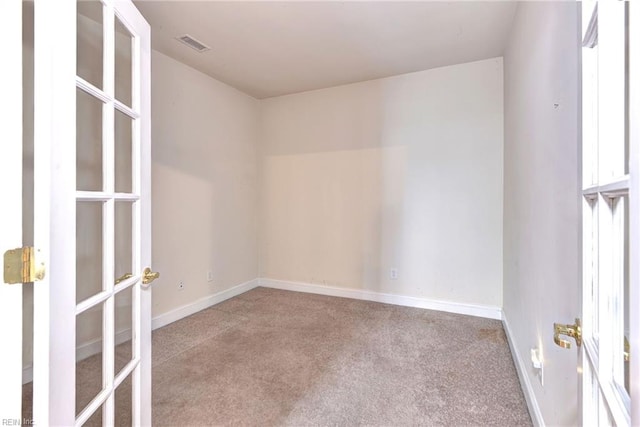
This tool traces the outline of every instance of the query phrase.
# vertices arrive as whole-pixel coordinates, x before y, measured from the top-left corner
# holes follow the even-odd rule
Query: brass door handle
[[[160,272],[152,272],[150,268],[146,267],[143,273],[142,279],[142,283],[146,285],[151,283],[156,279],[160,277]],[[115,284],[118,284],[134,276],[132,273],[127,273],[120,277],[115,280]]]
[[[150,269],[152,268],[146,267],[143,273],[143,278],[142,282],[144,285],[148,285],[156,279],[160,277],[160,273],[158,272],[154,272]]]
[[[560,334],[569,337],[574,338],[579,347],[582,343],[582,339],[581,326],[580,319],[575,319],[575,324],[569,325],[554,323],[554,342],[559,346],[563,348],[567,349],[571,348],[571,342],[565,339],[560,338]]]
[[[624,338],[624,350],[623,352],[624,362],[629,362],[630,360],[630,344],[626,336]]]
[[[133,275],[132,273],[127,273],[122,276],[116,279],[115,282],[116,285],[134,276]]]

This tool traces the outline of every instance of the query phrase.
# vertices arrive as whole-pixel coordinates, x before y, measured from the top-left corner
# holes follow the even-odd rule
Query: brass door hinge
[[[6,251],[4,254],[4,283],[9,284],[29,283],[42,280],[45,275],[45,269],[44,262],[38,260],[40,251],[32,247],[25,247]]]

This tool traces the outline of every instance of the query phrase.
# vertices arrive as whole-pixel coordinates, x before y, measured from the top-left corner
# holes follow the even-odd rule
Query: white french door
[[[45,279],[34,284],[34,343],[33,418],[36,425],[111,425],[118,424],[151,425],[151,292],[147,286],[157,275],[148,269],[151,263],[150,146],[150,27],[130,0],[34,0],[34,246],[40,250],[46,267]]]
[[[582,124],[583,285],[582,292],[583,345],[580,360],[582,421],[583,425],[612,425],[623,426],[640,424],[639,368],[640,308],[640,208],[638,201],[640,197],[639,117],[639,100],[640,69],[637,57],[640,53],[637,3],[614,0],[582,3]]]

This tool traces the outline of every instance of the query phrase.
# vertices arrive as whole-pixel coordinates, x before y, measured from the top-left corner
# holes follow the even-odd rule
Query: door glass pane
[[[76,302],[80,302],[91,296],[101,292],[103,288],[103,238],[102,234],[103,224],[103,202],[77,202],[76,227]]]
[[[102,419],[102,411],[103,413],[102,406],[100,406],[85,423],[82,427],[101,427],[103,426]]]
[[[104,49],[103,36],[103,4],[98,0],[81,0],[77,2],[77,75],[97,87],[103,89],[103,53]]]
[[[118,387],[115,391],[115,426],[131,426],[132,425],[132,380],[130,374]]]
[[[120,278],[124,275],[133,273],[132,260],[132,215],[133,203],[126,201],[116,201],[115,206],[115,223],[114,227],[115,235],[115,277]]]
[[[122,369],[133,359],[132,338],[132,312],[133,290],[136,284],[118,292],[115,297],[115,319],[116,341],[117,346],[115,352],[115,375],[119,374]]]
[[[115,188],[116,192],[132,193],[132,142],[133,122],[131,118],[118,110],[115,110]]]
[[[598,78],[599,93],[598,97],[600,105],[598,110],[600,150],[599,154],[600,162],[600,183],[621,176],[628,170],[625,163],[626,103],[626,44],[625,5],[623,1],[598,2],[598,43],[599,47]]]
[[[77,316],[76,323],[76,415],[80,413],[103,388],[102,368],[103,362],[102,356],[103,308],[102,303],[89,309]]]
[[[596,184],[598,180],[598,70],[597,66],[598,56],[598,45],[591,48],[586,48],[582,49],[583,68],[582,83],[582,113],[583,117],[582,124],[582,165],[583,177],[582,181],[585,188]]]
[[[629,391],[629,368],[628,357],[625,353],[628,349],[629,325],[629,216],[628,196],[621,196],[612,200],[612,222],[611,235],[612,245],[611,256],[613,260],[612,268],[611,311],[613,330],[612,366],[613,370],[613,378],[621,390],[625,388],[628,395]]]
[[[102,161],[103,157],[102,152],[102,115],[103,103],[96,98],[79,89],[76,89],[77,98],[76,137],[76,150],[77,182],[76,187],[78,190],[91,191],[102,191],[102,182],[103,174]]]
[[[594,420],[598,418],[598,406],[591,403],[597,401],[598,386],[597,379],[594,372],[589,357],[584,357],[582,366],[583,370],[582,375],[583,381],[582,394],[583,402],[590,402],[583,407],[583,419],[592,419]]]
[[[132,345],[131,341],[132,331],[132,293],[134,285],[118,292],[115,297],[115,318],[116,342],[117,346],[116,350],[115,371],[116,376],[132,358]],[[115,259],[116,277],[121,277],[126,274],[133,274],[132,239],[132,231],[133,203],[126,201],[116,201],[115,206]]]
[[[599,299],[598,276],[598,205],[599,201],[596,196],[595,198],[585,198],[583,202],[583,251],[584,287],[583,291],[585,295],[584,302],[583,312],[587,334],[586,337],[590,337],[594,339],[596,343],[599,341]]]
[[[115,18],[115,98],[127,106],[132,106],[132,45],[133,39],[131,34],[116,15]]]

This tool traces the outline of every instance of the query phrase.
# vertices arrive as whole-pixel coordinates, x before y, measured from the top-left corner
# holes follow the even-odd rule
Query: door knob
[[[148,285],[156,279],[160,277],[160,273],[158,272],[154,272],[150,269],[152,268],[146,267],[143,273],[143,278],[142,282],[144,285]]]
[[[567,349],[571,348],[571,342],[568,340],[559,337],[562,335],[569,337],[574,338],[577,345],[580,346],[582,343],[582,339],[581,326],[580,319],[575,318],[575,324],[571,325],[562,324],[554,323],[554,342],[559,346],[563,348]]]

